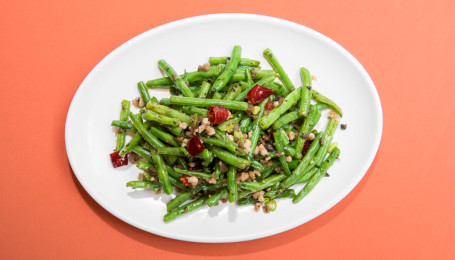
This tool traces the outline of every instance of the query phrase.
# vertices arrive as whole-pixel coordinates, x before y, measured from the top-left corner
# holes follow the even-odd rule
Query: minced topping
[[[131,101],[134,106],[138,108],[142,108],[145,107],[144,100],[143,101],[142,97],[137,97],[135,98]]]

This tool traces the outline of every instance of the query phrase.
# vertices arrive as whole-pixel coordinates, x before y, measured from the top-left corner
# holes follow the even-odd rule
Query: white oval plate
[[[65,138],[68,157],[74,173],[87,192],[103,207],[111,213],[129,224],[154,234],[181,240],[210,243],[244,241],[273,235],[298,226],[322,214],[341,200],[353,189],[365,174],[373,160],[380,142],[382,130],[382,112],[379,97],[372,81],[360,63],[342,47],[325,36],[301,25],[280,19],[256,15],[238,14],[219,14],[195,17],[174,22],[152,29],[130,40],[105,57],[87,76],[75,94],[67,116]],[[134,191],[124,186],[126,182],[137,179],[140,171],[133,165],[114,169],[108,157],[115,146],[115,135],[109,122],[119,117],[121,99],[131,100],[139,95],[135,84],[139,81],[162,77],[156,65],[160,58],[166,59],[178,72],[197,70],[197,65],[207,62],[209,56],[229,56],[234,44],[242,45],[242,56],[260,60],[263,68],[271,68],[262,55],[262,50],[271,48],[296,85],[300,82],[299,67],[305,66],[315,75],[314,88],[331,98],[340,105],[344,113],[342,122],[349,124],[346,131],[338,130],[335,136],[341,150],[341,161],[336,163],[330,171],[330,178],[324,178],[312,192],[297,205],[288,200],[279,200],[277,211],[267,214],[254,212],[251,206],[239,207],[234,204],[210,208],[205,207],[167,224],[161,220],[166,211],[165,202],[170,200],[171,196],[157,195],[149,191]],[[168,96],[167,92],[155,90],[150,92],[160,98]],[[324,129],[326,124],[322,119],[317,128]]]

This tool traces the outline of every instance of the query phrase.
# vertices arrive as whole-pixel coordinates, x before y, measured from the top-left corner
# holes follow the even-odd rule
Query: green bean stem
[[[236,201],[238,197],[237,183],[236,182],[237,170],[238,169],[233,166],[229,166],[228,172],[227,175],[227,179],[228,199],[230,203],[231,201],[231,203]]]
[[[246,102],[232,101],[228,100],[216,99],[207,99],[195,98],[176,96],[171,96],[169,100],[171,104],[182,105],[195,106],[199,107],[222,106],[228,109],[239,110],[246,111],[248,108],[248,103]]]
[[[259,124],[262,129],[266,129],[273,123],[283,114],[288,110],[294,105],[297,103],[300,97],[300,93],[301,89],[299,88],[293,91],[284,99],[282,104],[279,106],[272,109],[268,115],[263,117],[262,118],[259,123]]]
[[[144,82],[142,81],[141,81],[137,83],[138,90],[144,102],[144,104],[146,104],[151,101],[151,97],[150,96],[147,88]]]
[[[163,185],[163,191],[167,194],[171,194],[172,192],[172,187],[170,182],[168,173],[163,160],[162,156],[156,153],[157,152],[152,152],[151,155],[153,161],[156,167],[157,174],[160,181]]]
[[[294,203],[298,203],[301,200],[310,192],[314,189],[314,188],[324,176],[327,172],[329,168],[333,165],[334,162],[338,157],[341,151],[337,148],[335,148],[329,156],[324,162],[319,169],[316,174],[315,174],[310,178],[308,182],[301,191],[297,194],[293,200]]]
[[[204,205],[207,198],[208,197],[203,197],[196,200],[182,206],[166,214],[163,218],[164,222],[168,222],[178,217],[186,214]]]
[[[127,100],[123,100],[121,104],[122,106],[120,114],[120,121],[127,123],[128,119],[128,116],[130,108],[130,102]],[[125,144],[126,134],[126,130],[124,130],[122,131],[117,133],[116,147],[116,151],[121,151]]]
[[[279,135],[281,134],[278,132],[274,132],[273,134],[275,142],[275,145],[277,152],[285,154],[284,153],[283,143],[281,141]],[[290,174],[291,176],[291,172],[290,170],[287,162],[285,156],[279,156],[278,158],[280,162],[285,174],[289,176]]]
[[[328,98],[317,91],[313,89],[312,91],[312,95],[313,99],[320,103],[323,103],[327,105],[337,112],[340,116],[341,118],[343,115],[341,108],[333,101]]]
[[[227,64],[225,69],[221,74],[216,80],[213,85],[212,89],[215,91],[218,91],[222,89],[229,81],[235,73],[239,64],[242,50],[240,46],[236,45],[233,49],[230,62]]]
[[[239,157],[223,149],[215,147],[212,147],[211,150],[217,158],[230,165],[232,165],[240,169],[243,169],[248,167],[251,163],[250,161]]]
[[[300,69],[300,73],[302,82],[302,86],[301,97],[299,107],[299,115],[304,116],[306,116],[308,112],[310,104],[311,98],[311,91],[312,83],[311,76],[309,70],[303,67]]]
[[[274,70],[279,76],[285,87],[287,92],[290,92],[294,90],[294,86],[288,75],[285,72],[283,68],[274,55],[271,50],[267,48],[263,53],[265,58],[266,58]]]
[[[175,71],[165,60],[162,59],[158,61],[158,66],[168,75],[175,85],[182,93],[185,96],[190,97],[194,97],[194,93],[190,90],[188,86],[184,81]]]

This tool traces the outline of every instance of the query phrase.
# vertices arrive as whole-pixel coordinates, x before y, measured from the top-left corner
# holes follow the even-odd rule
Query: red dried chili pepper
[[[184,174],[180,177],[180,181],[186,186],[189,186],[190,185],[187,180],[187,177],[189,177],[188,175]]]
[[[189,141],[186,148],[190,155],[194,157],[204,151],[205,148],[200,138],[196,136],[193,136]]]
[[[306,140],[303,147],[302,152],[302,156],[303,158],[306,154],[312,142],[312,140]]]
[[[257,84],[247,93],[246,98],[248,99],[248,103],[253,104],[257,104],[274,93],[275,93],[275,91],[261,86],[262,85]]]
[[[114,152],[110,154],[110,158],[114,168],[116,168],[121,166],[128,165],[128,158],[127,154],[124,156],[119,156],[119,151],[114,151]]]
[[[272,110],[274,108],[273,103],[269,100],[266,104],[264,108],[266,110]]]
[[[227,108],[216,106],[210,106],[210,110],[207,112],[209,120],[212,124],[218,124],[223,122],[227,119],[229,115],[229,112]]]

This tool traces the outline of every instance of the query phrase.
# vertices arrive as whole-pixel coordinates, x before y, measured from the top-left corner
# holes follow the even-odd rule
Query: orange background
[[[171,258],[193,257],[284,258],[379,259],[455,259],[455,172],[454,167],[455,143],[452,132],[455,127],[454,47],[455,31],[454,1],[323,1],[184,1],[132,1],[72,1],[3,1],[0,5],[0,109],[1,114],[0,151],[1,170],[0,179],[0,258],[98,257],[121,258]],[[286,19],[312,28],[332,38],[352,53],[366,68],[376,85],[383,105],[384,127],[382,142],[373,165],[358,186],[342,201],[323,215],[291,231],[255,241],[229,244],[199,244],[172,240],[147,233],[128,225],[101,208],[83,189],[73,174],[66,156],[64,137],[64,127],[67,110],[77,88],[89,71],[108,53],[132,37],[159,25],[179,19],[198,15],[224,12],[241,12],[262,14]]]

